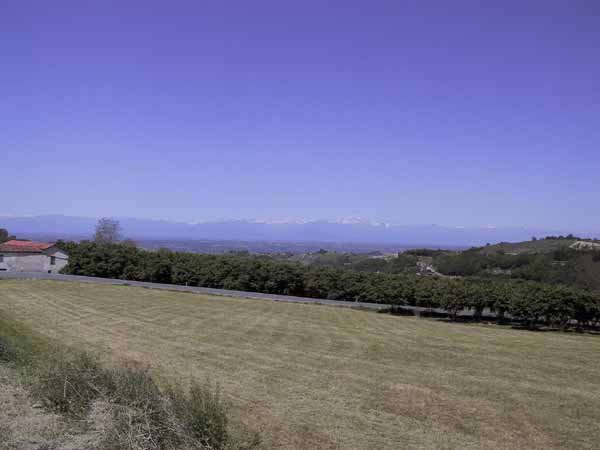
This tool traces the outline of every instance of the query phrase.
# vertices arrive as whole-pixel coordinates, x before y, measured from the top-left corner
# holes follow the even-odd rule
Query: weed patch
[[[114,368],[104,368],[93,354],[74,350],[58,350],[48,343],[43,344],[34,337],[21,334],[23,330],[3,319],[0,323],[0,361],[13,364],[28,373],[27,382],[32,396],[46,408],[76,423],[83,424],[87,439],[77,447],[86,450],[251,450],[260,448],[260,438],[253,436],[240,441],[229,432],[227,406],[220,390],[209,383],[193,385],[187,390],[175,385],[161,389],[147,368],[136,365],[127,364]]]

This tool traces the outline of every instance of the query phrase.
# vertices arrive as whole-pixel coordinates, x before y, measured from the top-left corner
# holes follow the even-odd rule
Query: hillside
[[[542,239],[511,243],[509,242],[502,242],[494,245],[486,246],[481,249],[480,253],[488,255],[500,253],[504,253],[512,255],[543,253],[548,253],[565,248],[569,247],[578,241],[578,238],[566,239]]]
[[[600,438],[600,384],[598,380],[600,341],[596,336],[558,333],[528,333],[503,327],[453,324],[328,307],[224,298],[123,287],[44,281],[0,281],[0,315],[11,317],[58,341],[101,353],[108,365],[126,358],[150,364],[154,372],[177,380],[191,377],[219,381],[229,401],[243,414],[235,419],[263,432],[268,448],[287,450],[378,450],[382,449],[465,450],[595,449]]]

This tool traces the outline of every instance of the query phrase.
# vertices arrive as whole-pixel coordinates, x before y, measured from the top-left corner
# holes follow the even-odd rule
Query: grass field
[[[362,450],[371,449],[528,449],[600,449],[600,340],[598,336],[520,331],[495,326],[450,324],[423,319],[400,317],[333,307],[214,297],[130,287],[46,281],[1,280],[0,285],[0,313],[30,325],[44,335],[101,352],[108,364],[125,357],[151,364],[156,372],[170,377],[210,379],[220,383],[243,424],[262,430],[268,446],[293,450],[342,449]]]

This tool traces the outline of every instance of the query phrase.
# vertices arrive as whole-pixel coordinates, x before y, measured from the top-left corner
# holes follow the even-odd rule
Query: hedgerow
[[[532,325],[542,323],[563,328],[571,326],[597,326],[600,321],[600,293],[556,284],[549,284],[533,281],[480,278],[443,278],[401,274],[393,274],[351,271],[328,267],[315,267],[280,261],[266,257],[245,255],[213,255],[173,252],[166,250],[146,251],[130,245],[83,242],[60,244],[69,251],[69,263],[63,272],[71,274],[237,290],[328,299],[445,309],[454,320],[463,309],[471,309],[477,319],[486,309],[495,312],[500,318],[508,316]]]

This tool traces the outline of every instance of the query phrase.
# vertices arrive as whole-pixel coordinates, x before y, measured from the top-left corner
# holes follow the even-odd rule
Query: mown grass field
[[[0,313],[33,327],[43,335],[100,352],[108,364],[125,357],[147,363],[162,375],[184,379],[192,377],[220,382],[242,424],[261,429],[269,447],[294,450],[341,449],[425,449],[429,450],[454,449],[600,449],[600,336],[519,331],[495,326],[454,324],[322,306],[203,296],[130,287],[46,281],[0,280]]]

